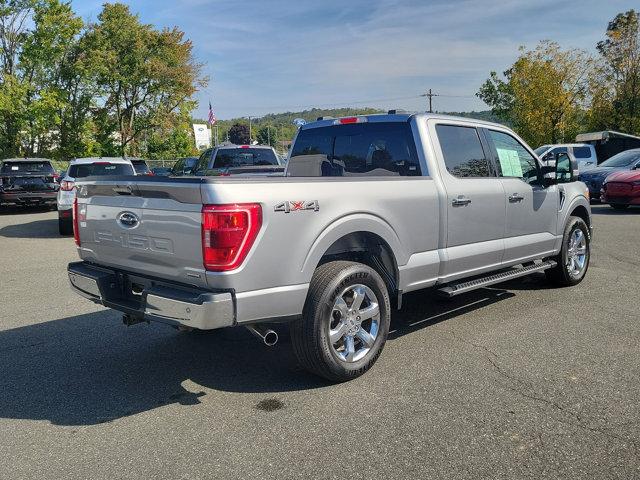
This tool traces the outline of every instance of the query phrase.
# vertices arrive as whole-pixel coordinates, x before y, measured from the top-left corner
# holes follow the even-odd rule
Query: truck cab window
[[[495,148],[497,155],[497,164],[499,176],[519,178],[530,184],[538,182],[539,177],[539,167],[537,161],[519,141],[510,135],[505,133],[493,130],[489,130],[489,136]]]
[[[448,172],[457,177],[494,177],[491,171],[490,164],[486,157],[476,128],[471,127],[439,124],[435,127],[445,163]]]

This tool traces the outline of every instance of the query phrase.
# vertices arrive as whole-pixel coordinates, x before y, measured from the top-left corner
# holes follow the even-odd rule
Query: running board
[[[517,268],[512,268],[503,272],[472,280],[459,283],[450,284],[437,290],[439,294],[448,298],[477,289],[492,285],[546,270],[554,267],[558,264],[552,260],[540,262]]]

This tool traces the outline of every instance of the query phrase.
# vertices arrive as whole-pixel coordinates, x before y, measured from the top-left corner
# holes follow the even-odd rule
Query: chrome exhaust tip
[[[250,332],[263,341],[265,345],[269,346],[273,346],[277,343],[278,339],[278,334],[274,331],[270,329],[266,329],[257,325],[247,325],[246,327]]]

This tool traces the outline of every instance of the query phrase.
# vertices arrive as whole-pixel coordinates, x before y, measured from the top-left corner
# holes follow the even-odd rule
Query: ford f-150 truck
[[[562,287],[578,284],[586,274],[590,259],[591,217],[587,186],[575,180],[578,168],[565,156],[543,165],[526,143],[505,126],[468,119],[429,114],[386,114],[321,120],[302,126],[295,137],[284,177],[120,177],[84,179],[78,183],[74,215],[74,233],[81,262],[71,263],[67,269],[73,290],[93,301],[124,313],[125,324],[155,321],[196,329],[246,326],[270,345],[278,338],[264,323],[289,321],[293,347],[301,365],[332,381],[345,381],[364,373],[375,363],[386,341],[392,308],[401,308],[403,293],[433,287],[447,297],[544,270],[549,280]]]

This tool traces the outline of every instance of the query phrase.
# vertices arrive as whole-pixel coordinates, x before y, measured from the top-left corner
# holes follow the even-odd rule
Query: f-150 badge
[[[316,200],[312,201],[286,201],[276,205],[274,209],[275,212],[281,212],[288,213],[298,211],[319,211],[319,202]]]

